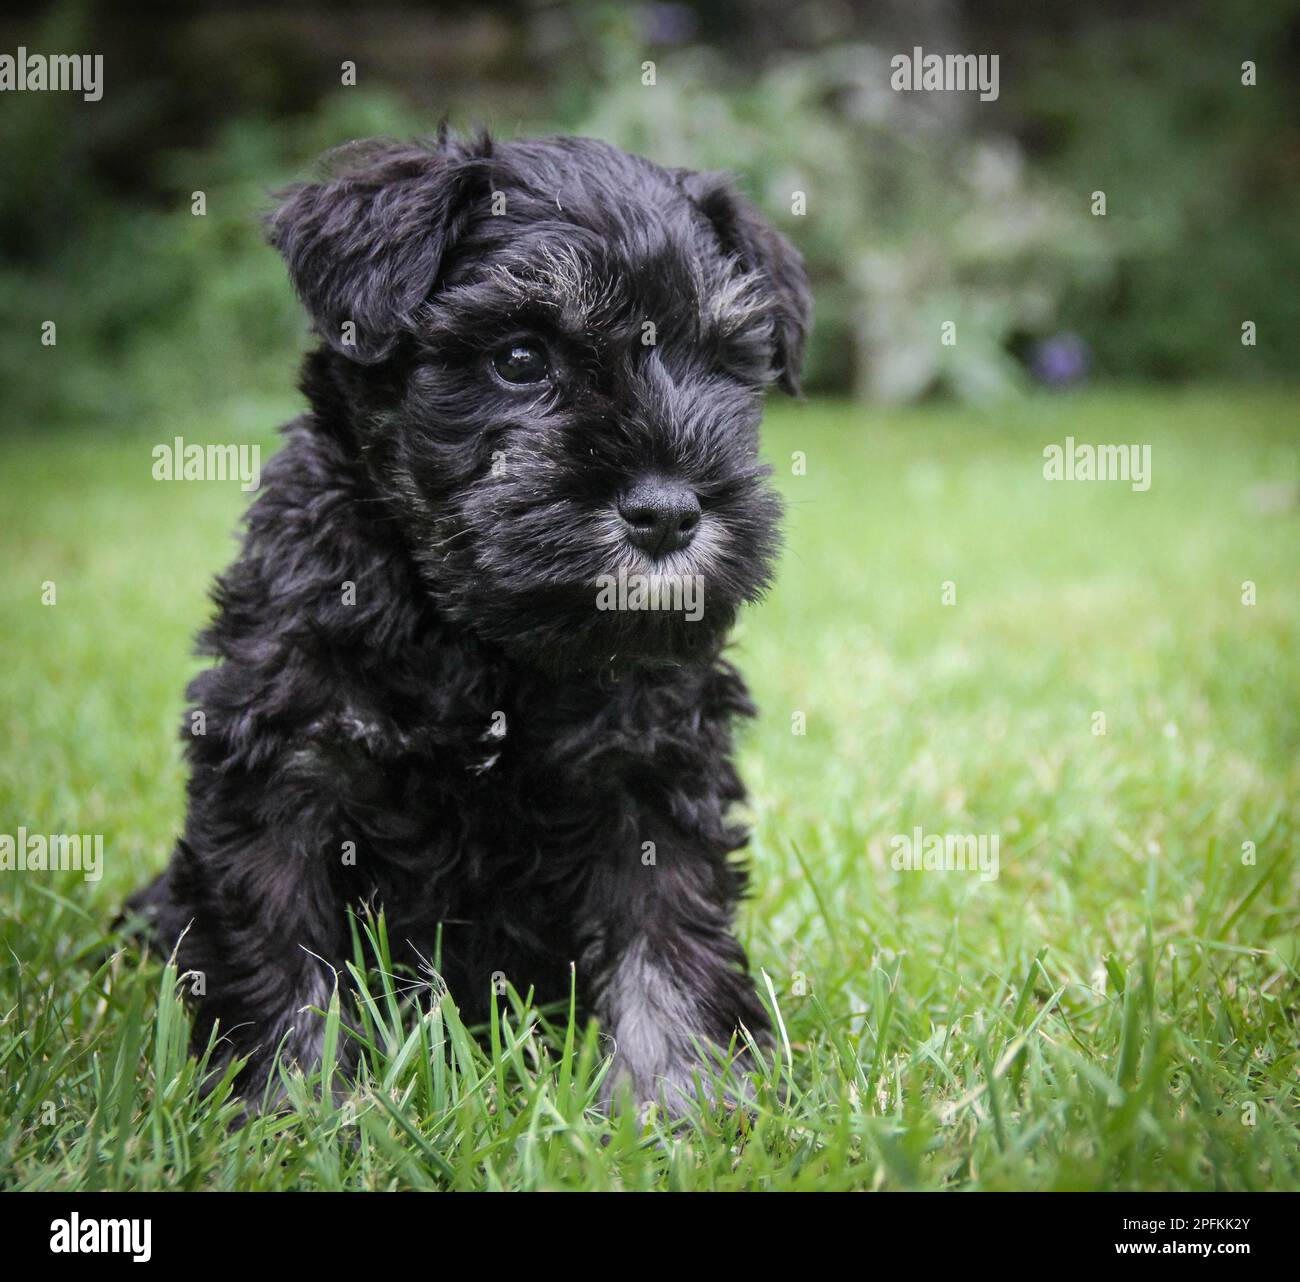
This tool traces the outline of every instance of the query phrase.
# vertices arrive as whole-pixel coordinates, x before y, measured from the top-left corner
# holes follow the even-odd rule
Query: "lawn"
[[[1277,393],[1107,393],[1029,400],[987,411],[938,407],[893,412],[819,403],[772,405],[767,448],[788,501],[788,543],[777,591],[744,619],[734,648],[763,709],[744,737],[742,768],[752,793],[754,892],[738,922],[766,1001],[778,1009],[783,1036],[766,1062],[753,1115],[704,1113],[670,1135],[655,1118],[602,1119],[593,1103],[603,1060],[593,1031],[511,995],[491,1031],[464,1029],[447,998],[422,1015],[393,998],[377,926],[359,1035],[369,1049],[356,1087],[324,1093],[295,1077],[289,1114],[239,1124],[225,1091],[199,1097],[172,970],[116,946],[107,928],[121,897],[164,862],[183,813],[178,720],[210,577],[231,555],[238,485],[153,482],[150,448],[171,439],[263,442],[292,405],[252,401],[215,420],[19,436],[0,445],[0,831],[103,833],[104,876],[0,871],[0,1188],[1248,1189],[1300,1187],[1297,1099],[1297,835],[1300,825],[1300,514],[1286,488],[1300,478],[1294,397]],[[1152,486],[1044,480],[1042,449],[1069,436],[1081,442],[1151,444]],[[895,834],[996,837],[999,874],[894,868]]]

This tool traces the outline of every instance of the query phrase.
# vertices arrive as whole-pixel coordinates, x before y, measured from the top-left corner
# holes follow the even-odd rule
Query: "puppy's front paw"
[[[752,1110],[756,1093],[751,1073],[754,1065],[742,1054],[724,1071],[719,1064],[691,1055],[684,1055],[670,1062],[642,1063],[617,1050],[601,1088],[601,1101],[609,1114],[631,1107],[642,1113],[652,1105],[667,1119],[675,1121],[702,1109]]]

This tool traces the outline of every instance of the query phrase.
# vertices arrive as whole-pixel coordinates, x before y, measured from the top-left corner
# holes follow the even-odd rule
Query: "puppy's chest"
[[[604,747],[588,733],[516,710],[457,710],[411,722],[350,704],[332,716],[313,722],[299,760],[314,771],[327,765],[337,786],[337,803],[353,824],[382,839],[382,848],[402,865],[415,857],[424,867],[456,865],[459,876],[500,878],[505,865],[584,858],[586,849],[599,843],[601,830],[618,819],[620,807],[607,804],[622,791],[634,756],[617,743]]]

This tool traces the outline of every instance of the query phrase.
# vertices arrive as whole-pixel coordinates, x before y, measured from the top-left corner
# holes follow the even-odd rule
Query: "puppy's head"
[[[757,454],[762,392],[769,381],[795,393],[811,303],[801,258],[720,176],[668,170],[593,140],[460,141],[445,134],[427,146],[372,144],[346,151],[336,178],[292,190],[270,221],[270,234],[330,354],[330,383],[345,399],[346,428],[402,528],[433,597],[446,615],[522,659],[556,667],[699,659],[715,653],[741,604],[757,599],[769,581],[780,509]]]

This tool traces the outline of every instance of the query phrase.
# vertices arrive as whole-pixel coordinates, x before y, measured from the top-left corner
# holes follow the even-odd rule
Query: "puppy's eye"
[[[546,351],[541,345],[523,340],[517,340],[507,344],[495,353],[492,359],[492,366],[496,374],[506,383],[521,386],[540,383],[546,380],[550,371]]]

